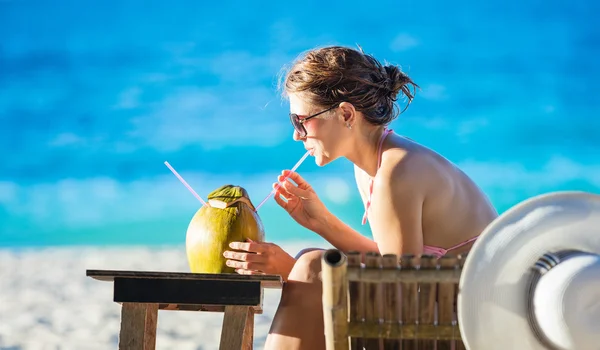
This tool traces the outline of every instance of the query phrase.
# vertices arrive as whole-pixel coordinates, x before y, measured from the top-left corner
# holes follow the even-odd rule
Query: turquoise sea
[[[281,68],[306,49],[331,44],[358,46],[382,60],[400,65],[421,87],[412,106],[391,125],[394,130],[434,149],[457,164],[480,185],[500,212],[534,195],[557,190],[600,191],[600,102],[600,64],[600,30],[597,24],[599,2],[523,1],[451,2],[445,1],[315,2],[264,2],[136,1],[67,2],[0,0],[0,247],[65,245],[184,244],[186,225],[200,205],[162,162],[169,161],[204,199],[214,188],[230,182],[247,188],[255,204],[263,200],[280,170],[292,167],[305,151],[301,144],[293,141],[286,100],[281,99],[275,85]],[[368,235],[368,227],[360,224],[363,208],[355,187],[351,165],[343,159],[319,169],[310,157],[298,170],[314,187],[330,209],[353,227]],[[296,225],[271,199],[260,211],[270,241],[313,239],[316,235]]]

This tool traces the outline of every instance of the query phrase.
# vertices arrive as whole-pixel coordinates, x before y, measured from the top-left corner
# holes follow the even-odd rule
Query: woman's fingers
[[[227,258],[226,265],[235,269],[237,273],[244,274],[253,274],[254,272],[261,273],[267,269],[269,257],[270,244],[268,243],[255,242],[250,240],[250,242],[231,242],[229,246],[233,249],[239,250],[237,251],[232,251],[228,250],[223,253],[223,257]]]
[[[236,269],[235,272],[239,274],[246,275],[262,275],[266,274],[266,273],[262,271],[250,270],[240,269]]]
[[[292,180],[297,184],[300,189],[306,190],[310,188],[310,186],[307,181],[302,178],[297,172],[293,172],[289,170],[284,170],[280,176],[281,177],[286,177]]]
[[[283,180],[283,184],[281,187],[285,189],[287,192],[292,194],[303,199],[306,199],[310,197],[311,191],[304,189],[301,188],[292,184],[289,180],[285,180],[284,182]]]
[[[224,257],[228,259],[229,259],[252,262],[264,262],[266,259],[264,255],[257,254],[253,253],[241,252],[229,251],[225,251],[223,254]]]
[[[307,198],[311,195],[312,191],[311,187],[298,173],[289,171],[290,170],[284,170],[278,178],[278,182],[282,183],[282,187],[292,194],[302,198]],[[290,182],[291,179],[294,183]]]
[[[274,188],[278,187],[277,188],[277,192],[276,190],[275,196],[280,195],[284,197],[287,200],[291,199],[292,195],[293,196],[287,189],[282,186],[277,187],[277,185],[279,184],[275,183],[271,186]]]
[[[230,248],[243,251],[257,253],[263,253],[269,250],[269,244],[265,243],[255,242],[251,241],[253,242],[231,242],[229,245]]]
[[[228,260],[227,259],[226,264],[226,265],[235,269],[252,270],[257,270],[262,271],[266,266],[265,264],[253,262],[244,261]]]
[[[279,191],[275,193],[274,198],[277,204],[279,204],[283,209],[287,210],[288,208],[288,203],[289,202],[285,201],[289,199],[283,200],[285,199],[281,198],[281,194]]]

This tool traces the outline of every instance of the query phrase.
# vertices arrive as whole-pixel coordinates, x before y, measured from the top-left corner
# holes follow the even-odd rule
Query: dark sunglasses
[[[298,133],[301,138],[307,137],[307,132],[303,124],[308,120],[309,120],[333,109],[338,107],[340,105],[336,103],[336,105],[312,115],[308,116],[304,116],[293,113],[290,113],[290,119],[292,124],[294,128]]]

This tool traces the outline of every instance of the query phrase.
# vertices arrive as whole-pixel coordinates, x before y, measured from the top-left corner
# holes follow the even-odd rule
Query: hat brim
[[[458,316],[462,338],[467,349],[475,350],[516,349],[523,350],[546,349],[536,338],[528,322],[527,293],[532,266],[545,253],[566,250],[578,250],[600,254],[600,196],[590,193],[574,191],[552,193],[534,197],[515,206],[496,218],[482,233],[469,252],[461,274],[457,304]]]

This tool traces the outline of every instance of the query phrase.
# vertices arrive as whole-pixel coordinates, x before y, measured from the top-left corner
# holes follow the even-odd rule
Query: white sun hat
[[[461,274],[457,304],[458,319],[464,344],[468,350],[536,350],[540,349],[583,350],[600,349],[600,196],[590,193],[569,191],[552,193],[534,197],[515,206],[497,218],[485,229],[468,254]]]

